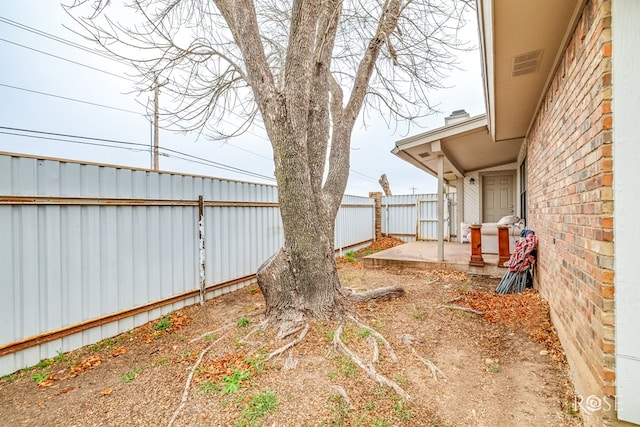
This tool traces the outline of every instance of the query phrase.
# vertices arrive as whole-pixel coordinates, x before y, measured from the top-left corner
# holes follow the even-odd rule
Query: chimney
[[[456,123],[461,122],[469,118],[471,116],[463,109],[459,110],[456,110],[452,112],[450,116],[446,117],[445,118],[445,126],[448,126]]]

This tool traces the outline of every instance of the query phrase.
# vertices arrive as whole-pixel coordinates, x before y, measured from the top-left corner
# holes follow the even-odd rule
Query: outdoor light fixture
[[[474,185],[475,183],[475,178],[471,177],[469,180],[470,185]]]

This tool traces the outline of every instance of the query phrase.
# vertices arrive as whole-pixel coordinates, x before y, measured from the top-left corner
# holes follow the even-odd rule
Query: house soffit
[[[410,163],[432,175],[437,177],[438,156],[444,156],[444,179],[450,181],[463,176],[468,172],[511,163],[516,161],[522,140],[518,139],[497,143],[493,141],[488,131],[486,114],[475,117],[401,140],[396,142],[396,147],[392,152]]]
[[[584,4],[584,0],[478,0],[478,14],[485,80],[485,91],[490,119],[489,128],[494,141],[504,141],[525,136],[537,110],[540,101],[556,68],[557,64]]]

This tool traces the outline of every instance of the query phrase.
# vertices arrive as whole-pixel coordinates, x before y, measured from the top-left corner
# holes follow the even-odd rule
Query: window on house
[[[520,217],[524,219],[526,224],[528,225],[527,216],[527,199],[526,195],[527,191],[527,180],[526,161],[526,157],[520,165]]]

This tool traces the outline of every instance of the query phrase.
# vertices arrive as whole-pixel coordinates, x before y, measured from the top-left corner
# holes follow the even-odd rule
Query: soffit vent
[[[430,153],[428,152],[423,152],[425,153],[420,153],[419,156],[424,159],[425,158],[429,157],[430,155]]]
[[[542,58],[543,50],[537,50],[526,53],[514,57],[513,62],[512,77],[516,77],[536,72],[539,68]]]

